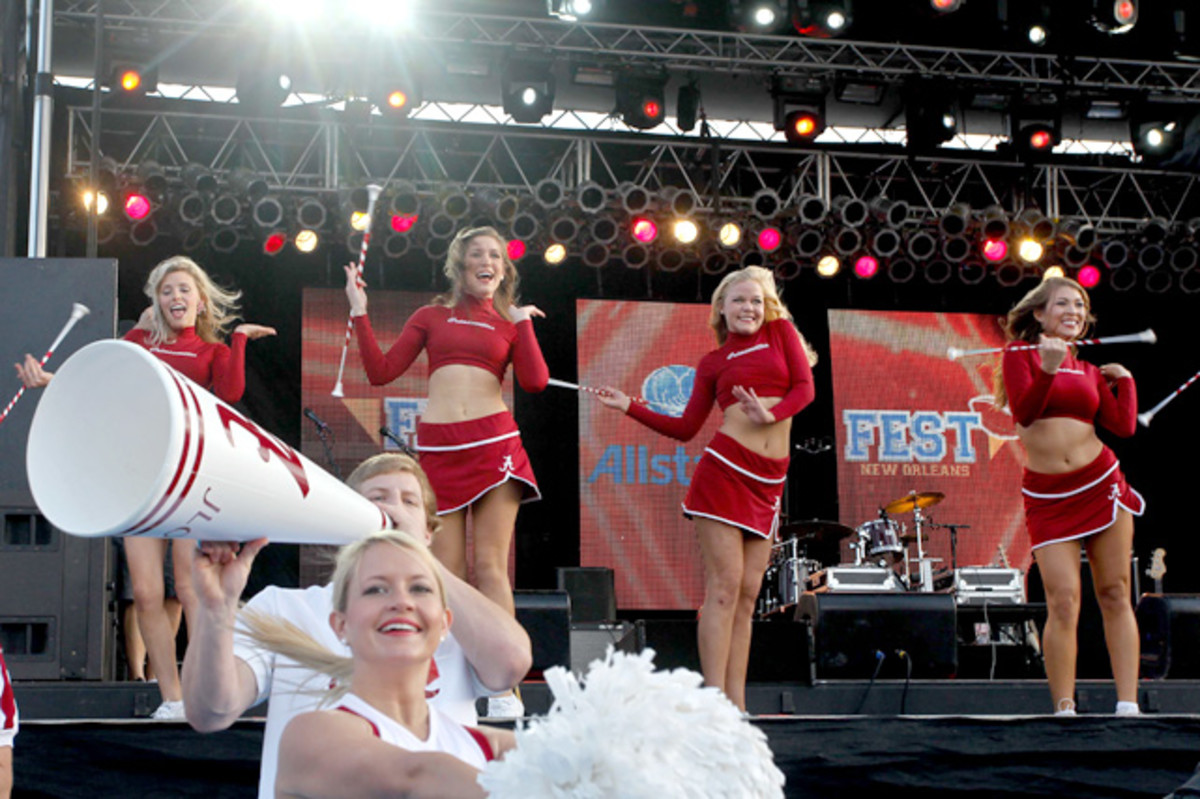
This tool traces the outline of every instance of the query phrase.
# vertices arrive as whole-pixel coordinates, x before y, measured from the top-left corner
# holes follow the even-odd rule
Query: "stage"
[[[1063,719],[1040,714],[1048,702],[1042,681],[923,680],[910,682],[842,680],[751,685],[750,702],[755,724],[766,733],[777,763],[787,778],[787,796],[808,798],[876,796],[901,797],[1163,797],[1189,779],[1200,756],[1200,681],[1143,681],[1139,696],[1147,714],[1137,718],[1113,718],[1111,686],[1101,681],[1080,683],[1081,716]],[[261,707],[226,731],[203,736],[182,724],[132,718],[153,702],[154,686],[128,683],[74,684],[60,682],[17,684],[24,717],[15,752],[16,799],[40,797],[254,797],[262,732]],[[522,690],[529,712],[544,713],[551,699],[543,683],[527,683]]]

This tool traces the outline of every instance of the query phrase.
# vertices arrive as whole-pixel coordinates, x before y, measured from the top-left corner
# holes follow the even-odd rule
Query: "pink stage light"
[[[405,233],[411,230],[418,220],[418,214],[413,214],[409,215],[393,214],[390,220],[391,228],[398,233]]]
[[[879,264],[877,259],[870,255],[863,255],[856,260],[854,268],[856,274],[859,278],[868,279],[874,277],[877,273],[879,269]]]
[[[513,261],[519,260],[525,256],[527,249],[525,242],[518,239],[508,240],[506,247],[509,258]]]
[[[1099,284],[1101,276],[1101,272],[1096,266],[1090,265],[1085,265],[1078,270],[1077,277],[1078,282],[1085,288],[1092,288]]]
[[[782,242],[782,234],[777,228],[771,227],[765,227],[758,235],[757,239],[759,249],[768,252],[778,249]]]
[[[126,215],[131,221],[138,221],[147,217],[150,213],[152,209],[152,205],[149,199],[146,195],[135,192],[128,194],[125,200],[124,207]]]
[[[631,227],[632,234],[635,240],[641,243],[646,244],[653,242],[657,238],[658,232],[658,227],[651,219],[644,217],[636,217],[633,221]]]
[[[1008,252],[1008,244],[1003,240],[986,240],[982,246],[982,254],[985,259],[991,262],[998,262],[1004,260]]]

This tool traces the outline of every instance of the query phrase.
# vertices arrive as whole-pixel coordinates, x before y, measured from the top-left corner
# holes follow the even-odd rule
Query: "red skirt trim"
[[[489,491],[512,479],[522,484],[523,493],[522,502],[538,500],[541,495],[518,429],[511,414],[507,411],[463,422],[443,424],[419,422],[417,426],[417,449],[421,466],[428,476],[437,496],[438,515],[444,515],[469,506]]]
[[[1098,457],[1087,465],[1075,471],[1059,474],[1048,474],[1024,470],[1022,491],[1024,500],[1027,527],[1033,550],[1054,543],[1083,538],[1103,531],[1115,522],[1120,507],[1137,516],[1144,514],[1145,502],[1142,496],[1127,483],[1114,453],[1105,446]]]
[[[718,432],[705,450],[692,476],[689,488],[682,505],[684,514],[687,518],[701,517],[711,519],[769,539],[777,533],[781,500],[789,463],[789,458],[768,458],[749,450],[728,435]]]

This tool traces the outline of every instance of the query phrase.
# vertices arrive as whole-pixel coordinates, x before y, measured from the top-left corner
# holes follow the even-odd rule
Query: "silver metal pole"
[[[53,0],[40,0],[38,25],[37,70],[34,80],[34,110],[32,134],[30,199],[29,212],[28,257],[41,259],[46,253],[46,228],[53,101],[53,80],[51,72],[51,48],[53,17]]]

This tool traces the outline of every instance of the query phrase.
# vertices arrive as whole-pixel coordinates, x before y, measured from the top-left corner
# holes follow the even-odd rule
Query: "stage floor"
[[[1043,681],[983,682],[949,680],[902,682],[833,681],[814,684],[752,685],[751,705],[795,705],[791,713],[759,709],[754,722],[766,733],[778,764],[787,777],[787,797],[871,797],[941,799],[961,797],[1084,797],[1107,798],[1162,797],[1189,780],[1200,756],[1200,710],[1200,685],[1189,680],[1142,683],[1143,706],[1152,712],[1132,719],[1111,716],[1112,692],[1104,683],[1080,684],[1082,715],[1064,720],[1021,708],[1047,705]],[[17,683],[24,718],[15,757],[16,799],[40,797],[254,797],[262,730],[261,718],[247,717],[222,733],[200,735],[183,724],[130,718],[126,710],[102,721],[79,714],[103,708],[147,706],[154,687],[125,683],[73,686],[61,683]],[[529,683],[522,690],[531,712],[543,712],[550,698],[543,684]],[[926,708],[978,706],[982,703],[996,705],[990,713],[932,712]]]

